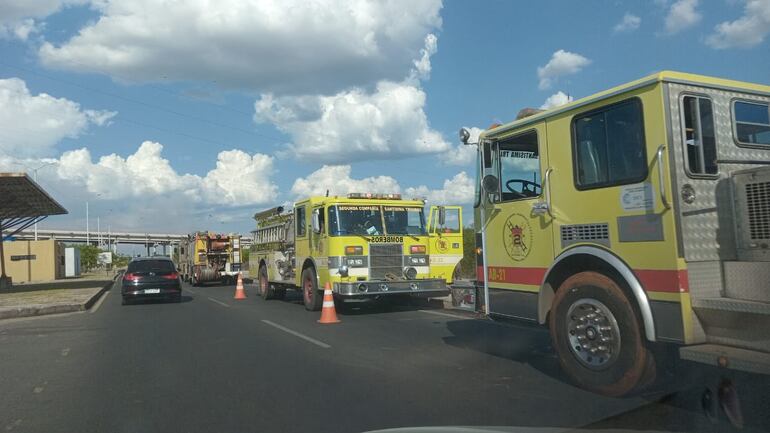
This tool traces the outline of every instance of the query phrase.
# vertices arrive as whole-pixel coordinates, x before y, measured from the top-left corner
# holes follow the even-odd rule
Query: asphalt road
[[[121,306],[118,287],[111,289],[90,312],[0,322],[0,431],[29,432],[353,432],[411,426],[508,426],[576,428],[589,425],[636,429],[673,425],[680,431],[698,431],[695,413],[677,409],[660,411],[664,404],[654,402],[657,397],[614,399],[599,397],[564,383],[545,330],[522,325],[501,324],[449,311],[416,306],[366,308],[339,314],[342,324],[317,325],[318,313],[305,312],[298,297],[283,301],[262,301],[249,286],[247,301],[233,301],[233,287],[186,287],[182,304],[156,303]]]

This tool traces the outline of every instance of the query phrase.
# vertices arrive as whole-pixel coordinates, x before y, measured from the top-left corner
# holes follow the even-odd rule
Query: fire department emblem
[[[443,252],[444,252],[448,251],[449,247],[449,241],[443,238],[438,238],[436,241],[436,246],[438,251]]]
[[[503,242],[507,253],[514,261],[521,261],[525,259],[531,251],[532,233],[528,220],[523,216],[519,214],[512,214],[506,221],[503,228]]]

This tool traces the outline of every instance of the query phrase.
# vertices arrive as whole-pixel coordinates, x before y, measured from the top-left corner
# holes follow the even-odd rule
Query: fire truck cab
[[[563,369],[580,386],[607,395],[623,395],[641,389],[656,376],[656,363],[650,346],[656,342],[676,342],[682,359],[756,373],[770,374],[770,134],[770,86],[675,72],[661,72],[564,105],[488,129],[475,144],[468,142],[469,132],[460,130],[464,143],[478,145],[475,220],[477,235],[477,278],[489,316],[522,319],[548,325]]]

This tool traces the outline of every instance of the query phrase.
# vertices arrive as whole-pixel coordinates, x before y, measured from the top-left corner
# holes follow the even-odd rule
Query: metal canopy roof
[[[50,215],[68,214],[68,212],[25,173],[0,173],[0,220],[11,219],[43,217]]]

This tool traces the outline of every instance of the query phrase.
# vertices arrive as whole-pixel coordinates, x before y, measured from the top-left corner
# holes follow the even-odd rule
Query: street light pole
[[[86,235],[87,245],[90,245],[89,226],[89,203],[90,202],[86,201]]]

